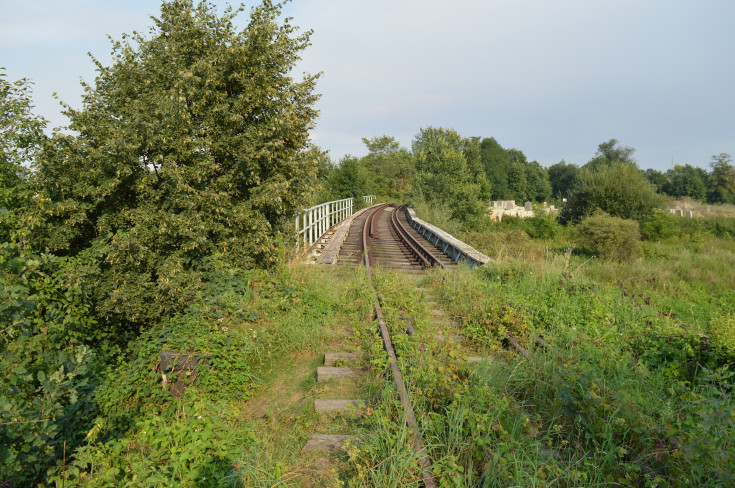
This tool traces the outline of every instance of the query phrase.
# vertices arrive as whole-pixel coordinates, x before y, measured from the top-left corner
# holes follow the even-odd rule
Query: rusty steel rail
[[[370,248],[367,244],[366,234],[373,238],[378,238],[375,221],[378,213],[388,206],[390,204],[381,204],[370,210],[362,230],[363,236],[361,242],[363,255],[367,258],[370,253]],[[372,261],[372,257],[370,254],[370,259],[368,262]]]
[[[438,488],[432,469],[431,461],[427,453],[426,447],[421,436],[419,428],[410,400],[408,391],[398,364],[397,356],[393,347],[390,333],[385,322],[377,291],[372,282],[371,262],[369,252],[364,252],[364,263],[367,271],[368,281],[375,296],[374,307],[385,349],[389,357],[390,366],[399,395],[406,417],[406,423],[411,431],[411,437],[415,448],[420,455],[419,461],[421,468],[423,483],[428,488]],[[382,205],[372,211],[366,220],[362,230],[362,243],[363,251],[368,249],[368,235],[372,236],[374,216],[379,212],[384,210],[387,205]]]
[[[407,206],[401,205],[393,210],[391,217],[391,224],[398,237],[416,258],[422,263],[423,267],[428,268],[434,267],[438,265],[443,268],[444,266],[433,253],[415,239],[403,226],[398,217],[398,213]]]

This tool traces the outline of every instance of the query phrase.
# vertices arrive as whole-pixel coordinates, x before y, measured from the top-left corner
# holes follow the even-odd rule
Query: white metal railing
[[[295,216],[295,228],[297,235],[297,249],[303,245],[304,249],[308,249],[332,226],[348,217],[354,213],[354,197],[340,200],[323,203],[303,210]],[[372,205],[375,200],[375,195],[362,196],[364,200],[368,205]]]

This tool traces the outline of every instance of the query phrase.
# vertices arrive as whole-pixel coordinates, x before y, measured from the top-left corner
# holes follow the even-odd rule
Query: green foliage
[[[724,203],[735,204],[735,169],[732,165],[732,159],[728,153],[722,153],[721,154],[712,156],[712,172],[709,177],[707,195],[707,201],[710,203]]]
[[[237,13],[227,9],[221,18],[206,1],[195,6],[191,0],[165,1],[149,37],[137,33],[112,44],[113,64],[108,67],[96,62],[99,73],[94,86],[87,86],[82,110],[66,109],[75,135],[56,134],[42,155],[38,178],[51,202],[46,213],[46,224],[38,237],[45,247],[57,253],[77,257],[76,270],[81,286],[93,302],[100,319],[132,332],[183,309],[188,288],[196,290],[208,258],[216,254],[245,267],[274,265],[280,244],[292,236],[292,216],[303,204],[316,174],[318,155],[305,150],[315,114],[314,76],[295,82],[289,73],[309,41],[309,32],[299,35],[287,19],[279,24],[280,6],[266,2],[252,9],[249,24],[240,32],[232,24]]]
[[[656,187],[657,193],[662,193],[664,187],[668,182],[667,176],[660,171],[652,169],[646,169],[643,173],[645,178]]]
[[[3,325],[0,333],[0,408],[0,457],[4,460],[0,467],[0,481],[12,480],[20,484],[29,484],[42,477],[62,459],[64,451],[70,452],[82,442],[94,411],[94,391],[108,355],[115,354],[112,346],[103,353],[84,344],[97,342],[101,338],[90,310],[77,290],[66,286],[63,280],[65,261],[48,255],[35,256],[26,254],[16,244],[2,243],[0,249],[0,320]]]
[[[640,242],[641,236],[638,222],[619,218],[598,212],[591,216],[584,219],[577,225],[576,230],[577,239],[580,246],[596,254],[602,259],[624,261],[631,261],[641,258],[643,254]]]
[[[157,485],[176,486],[218,486],[237,483],[241,476],[234,467],[244,451],[261,448],[257,435],[247,423],[242,422],[242,405],[264,382],[274,363],[285,354],[316,346],[324,340],[322,327],[339,307],[309,279],[292,273],[288,268],[242,271],[218,262],[205,276],[203,289],[190,297],[188,309],[160,326],[149,328],[130,343],[124,359],[102,374],[94,391],[95,410],[84,415],[87,426],[79,431],[84,443],[73,451],[67,448],[67,468],[54,469],[49,480],[85,486]],[[160,353],[165,350],[200,354],[207,359],[195,371],[196,381],[187,388],[181,399],[173,398],[161,384]],[[176,378],[169,374],[169,383]]]
[[[492,354],[492,359],[466,375],[451,380],[436,378],[453,392],[442,409],[433,408],[424,420],[424,435],[437,440],[432,459],[453,459],[455,468],[447,472],[449,479],[462,472],[461,486],[546,486],[552,482],[565,486],[726,486],[734,481],[729,461],[733,454],[732,375],[727,365],[733,358],[722,352],[726,339],[698,335],[686,324],[659,309],[660,303],[633,290],[634,282],[611,284],[579,278],[581,258],[548,256],[542,266],[512,256],[482,269],[436,274],[430,280],[440,290],[443,303],[453,317],[458,317],[472,349]],[[511,330],[527,341],[528,357],[499,353],[505,331]],[[710,317],[711,329],[732,330],[730,313],[715,313]],[[649,279],[642,285],[666,288],[667,284]],[[544,339],[543,346],[531,340],[541,334]],[[423,354],[420,363],[431,363]],[[618,264],[599,263],[609,268]]]
[[[28,226],[28,218],[26,210],[32,206],[34,189],[30,181],[30,165],[34,163],[41,145],[45,139],[43,131],[47,121],[32,114],[31,87],[30,81],[24,79],[11,83],[5,80],[4,68],[0,68],[0,243],[16,238],[23,243]]]
[[[655,208],[660,207],[663,203],[663,198],[655,192],[654,186],[647,181],[635,165],[626,162],[614,161],[614,162],[584,167],[579,173],[577,182],[569,196],[567,204],[563,207],[561,217],[564,222],[578,222],[585,217],[590,215],[597,209],[619,218],[643,221],[651,212]]]
[[[633,147],[623,146],[615,139],[610,139],[609,141],[599,144],[598,149],[594,157],[582,168],[591,169],[596,169],[615,162],[620,162],[635,165],[635,161],[632,156],[635,151]]]
[[[548,177],[553,197],[561,199],[567,197],[576,182],[577,176],[579,172],[579,168],[573,164],[567,164],[563,159],[562,161],[549,167],[548,170]]]
[[[706,184],[708,179],[708,175],[706,171],[700,168],[696,168],[688,164],[684,165],[677,165],[666,172],[666,182],[662,185],[661,191],[666,194],[677,198],[684,197],[690,197],[699,201],[704,201],[706,196]]]
[[[371,176],[358,158],[347,156],[340,161],[339,166],[332,171],[329,177],[329,199],[332,200],[348,198],[355,198],[355,202],[359,204],[362,200],[362,196],[369,194],[370,183],[369,179]]]
[[[371,183],[369,193],[383,195],[391,199],[403,200],[412,193],[414,174],[414,165],[411,153],[406,148],[401,148],[399,144],[392,136],[382,136],[369,139],[363,138],[363,143],[367,146],[369,153],[360,160],[371,177]]]
[[[508,172],[510,164],[510,159],[507,152],[493,137],[489,138],[483,138],[480,145],[481,149],[481,158],[485,169],[486,177],[490,185],[492,198],[496,200],[501,199],[509,199],[514,198],[508,187]]]
[[[641,230],[643,238],[650,241],[664,239],[674,236],[679,226],[678,220],[682,219],[659,209],[654,209],[644,223]]]
[[[429,202],[439,202],[450,207],[452,211],[452,218],[463,222],[485,213],[489,197],[489,187],[481,164],[479,139],[473,138],[464,138],[452,129],[431,128],[422,129],[414,139],[412,148],[416,166],[416,187],[421,196]]]
[[[523,219],[523,227],[530,236],[537,239],[553,239],[561,230],[561,226],[558,221],[557,214],[548,212],[541,204],[534,206],[534,216],[529,218]]]
[[[481,157],[487,179],[490,183],[492,199],[514,199],[522,202],[530,200],[537,202],[545,201],[553,194],[546,171],[536,161],[528,162],[522,151],[515,149],[505,149],[493,138],[486,138],[481,141],[480,146]]]

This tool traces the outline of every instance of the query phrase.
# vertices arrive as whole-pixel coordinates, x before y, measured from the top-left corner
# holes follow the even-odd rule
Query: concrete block
[[[342,379],[352,377],[355,375],[354,371],[348,368],[334,367],[325,367],[317,367],[317,381],[319,382],[326,381],[330,379]]]
[[[524,208],[526,212],[532,211],[532,202],[525,202]]]
[[[198,375],[196,370],[201,365],[206,365],[208,360],[206,354],[192,353],[185,353],[177,351],[162,351],[160,354],[160,370],[162,374],[162,383],[165,388],[168,384],[170,374],[176,374],[176,381],[171,384],[169,388],[169,393],[176,398],[181,398],[187,386],[194,383]]]

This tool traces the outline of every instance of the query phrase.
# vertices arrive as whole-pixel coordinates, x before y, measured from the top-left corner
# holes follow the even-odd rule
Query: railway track
[[[405,415],[407,425],[411,430],[412,441],[419,456],[423,483],[428,488],[434,488],[438,486],[433,474],[430,460],[411,404],[411,400],[400,369],[390,333],[386,324],[380,303],[380,297],[372,281],[371,267],[387,263],[392,267],[399,264],[392,260],[384,260],[387,255],[394,259],[401,255],[395,252],[391,254],[384,251],[391,244],[399,244],[404,257],[413,264],[417,264],[423,268],[437,266],[444,266],[433,253],[407,232],[396,215],[402,207],[393,208],[389,205],[382,205],[367,213],[361,232],[363,256],[369,283],[375,297],[374,308],[379,324],[383,345],[389,357],[389,364]],[[386,225],[381,229],[380,223],[387,212],[390,212],[390,223],[391,239],[380,238],[380,230],[385,237]]]
[[[353,220],[348,235],[340,249],[337,263],[342,266],[365,266],[370,287],[374,294],[374,313],[379,325],[379,333],[389,360],[389,366],[404,412],[404,417],[411,434],[411,441],[418,456],[423,485],[429,488],[438,487],[432,468],[432,463],[413,410],[409,391],[405,384],[393,340],[381,306],[382,299],[373,282],[372,268],[391,269],[412,274],[421,273],[426,269],[437,267],[452,268],[457,264],[440,251],[408,225],[405,214],[405,207],[392,204],[382,204],[367,210]],[[328,367],[334,357],[343,357],[355,353],[340,352],[325,354],[325,366],[317,369],[317,381],[321,376],[330,375],[335,378],[353,374],[347,369]],[[330,448],[355,439],[350,436],[324,436],[314,439],[314,446],[323,441]],[[416,333],[411,323],[404,315],[405,323],[398,327],[410,335]],[[358,400],[337,400],[353,406],[362,405]],[[447,336],[450,340],[456,336]]]
[[[356,267],[365,264],[363,257],[366,252],[369,258],[369,266],[400,270],[413,273],[422,272],[424,268],[439,267],[454,267],[456,263],[433,246],[409,225],[405,216],[405,207],[385,203],[363,213],[353,221],[347,238],[342,246],[337,261],[339,265]],[[364,232],[367,237],[363,240]]]

